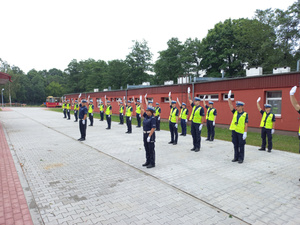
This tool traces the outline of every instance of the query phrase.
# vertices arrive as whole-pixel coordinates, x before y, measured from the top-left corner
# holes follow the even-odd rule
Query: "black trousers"
[[[147,140],[149,133],[144,133],[143,138],[144,145],[146,153],[146,163],[149,164],[155,165],[155,132],[151,135],[150,142],[147,142]]]
[[[171,135],[171,142],[177,143],[178,141],[178,128],[175,127],[175,124],[177,123],[171,123],[173,122],[169,121],[169,127]]]
[[[207,130],[208,134],[207,137],[208,139],[213,141],[214,140],[215,132],[215,126],[213,126],[213,121],[207,120]]]
[[[137,113],[136,112],[136,116],[138,125],[136,126],[141,127],[141,114]]]
[[[268,139],[268,150],[272,150],[272,137],[271,130],[273,129],[267,129],[263,127],[262,126],[261,133],[262,143],[261,148],[264,149],[266,148],[266,136]]]
[[[68,118],[66,116],[66,109],[63,109],[64,118]]]
[[[89,115],[90,125],[93,126],[93,113],[89,113]]]
[[[160,131],[160,120],[159,118],[158,120],[159,116],[155,116],[156,122],[156,131]]]
[[[121,112],[119,115],[120,120],[120,124],[124,124],[124,120],[123,115]]]
[[[78,120],[78,111],[76,110],[74,110],[74,115],[76,123]]]
[[[237,160],[244,160],[244,150],[246,142],[247,141],[243,140],[243,134],[237,133],[236,131],[232,131],[232,142],[234,146],[234,159]]]
[[[69,120],[70,118],[70,110],[67,110],[67,114]]]
[[[196,123],[192,122],[191,128],[191,132],[193,140],[193,144],[194,148],[199,148],[200,150],[201,146],[201,130],[200,132],[199,128],[201,124]]]
[[[109,129],[111,128],[111,115],[106,115],[107,124]]]
[[[131,117],[127,117],[126,115],[127,132],[131,133],[132,132],[132,128]]]
[[[85,124],[82,123],[83,120],[81,118],[79,121],[79,127],[81,135],[82,136],[80,137],[85,139],[86,137],[87,122],[87,120],[85,120]]]
[[[184,135],[186,135],[186,120],[185,119],[181,119],[181,123],[182,133]]]
[[[100,112],[100,120],[103,121],[104,119],[104,112]]]

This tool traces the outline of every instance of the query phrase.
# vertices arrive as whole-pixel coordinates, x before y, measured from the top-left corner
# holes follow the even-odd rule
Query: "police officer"
[[[120,101],[118,102],[119,108],[119,117],[120,123],[118,124],[123,125],[124,124],[124,120],[123,116],[124,110],[124,106],[122,101]]]
[[[101,99],[100,100],[99,108],[100,114],[100,121],[103,121],[104,119],[104,105]]]
[[[292,104],[296,111],[298,111],[299,115],[300,113],[300,105],[298,103],[296,97],[295,99],[295,95],[297,88],[297,86],[294,86],[290,91],[290,100]],[[298,135],[300,141],[300,125],[299,128]],[[299,144],[299,154],[300,152],[300,142]],[[300,182],[300,179],[299,180]]]
[[[74,122],[77,122],[78,120],[78,111],[79,109],[78,100],[75,100],[74,109],[74,116],[75,118]]]
[[[155,167],[155,135],[156,121],[154,117],[155,108],[148,106],[145,113],[143,106],[141,106],[141,114],[142,112],[144,118],[143,123],[143,140],[146,153],[146,162],[141,166],[146,166],[147,168],[151,168]]]
[[[210,101],[208,107],[205,102],[206,94],[203,98],[203,103],[205,107],[207,110],[206,116],[207,130],[208,133],[206,141],[214,141],[215,131],[215,122],[217,114],[217,110],[213,107],[214,102]]]
[[[156,102],[155,112],[156,126],[156,131],[160,131],[160,121],[161,107],[160,109],[159,104],[160,103]]]
[[[140,100],[138,99],[136,103],[133,96],[133,101],[136,106],[136,111],[135,109],[137,121],[137,126],[135,127],[140,128],[141,126],[141,109]]]
[[[177,108],[176,107],[176,101],[172,101],[171,96],[171,92],[169,92],[169,96],[170,110],[169,123],[169,127],[171,135],[171,141],[167,144],[171,144],[176,145],[178,141],[178,116],[179,112]]]
[[[204,111],[203,107],[200,106],[200,98],[196,97],[194,98],[195,102],[193,104],[193,102],[190,95],[190,89],[188,86],[188,95],[189,101],[193,109],[192,110],[189,120],[193,121],[192,122],[191,127],[191,132],[193,140],[193,149],[192,147],[191,151],[199,152],[201,147],[201,133],[203,125],[204,117]]]
[[[111,129],[111,121],[112,109],[111,102],[108,100],[106,100],[106,95],[105,97],[105,101],[106,111],[105,111],[107,123],[108,127],[105,129]]]
[[[81,135],[81,138],[77,139],[80,141],[84,141],[86,137],[86,131],[87,125],[86,127],[87,121],[87,116],[88,110],[86,106],[87,102],[85,99],[83,99],[81,105],[80,109],[79,110],[79,127]]]
[[[127,128],[127,132],[124,132],[129,134],[132,133],[132,125],[131,121],[132,117],[131,119],[133,109],[131,105],[131,101],[129,100],[127,101],[126,112],[126,120]]]
[[[70,101],[68,98],[66,106],[68,118],[67,120],[70,120],[70,114],[71,106]]]
[[[232,140],[234,147],[234,159],[231,161],[234,162],[243,163],[244,159],[244,150],[246,142],[247,135],[248,121],[248,115],[244,110],[244,105],[246,105],[242,102],[237,101],[236,104],[236,109],[233,107],[231,99],[231,89],[228,94],[228,101],[229,107],[231,111],[233,114],[233,118],[229,129],[232,130]]]
[[[64,100],[63,99],[62,106],[64,117],[62,118],[67,118],[66,115],[66,101]]]
[[[271,107],[273,107],[269,104],[265,104],[265,111],[262,110],[259,104],[260,99],[261,100],[260,96],[257,100],[257,107],[259,111],[262,115],[262,118],[260,123],[261,131],[262,144],[260,149],[258,150],[263,151],[267,150],[266,149],[266,135],[268,138],[268,152],[271,152],[272,148],[272,134],[274,134],[275,130],[275,116],[272,112],[271,114]]]
[[[181,121],[182,134],[181,132],[180,136],[186,136],[186,132],[187,128],[186,128],[188,113],[189,113],[187,108],[186,107],[186,103],[183,102],[182,105],[180,102],[178,98],[177,97],[177,101],[179,105],[181,110],[180,113],[179,117]]]
[[[88,126],[93,126],[93,113],[94,109],[93,100],[91,99],[89,100],[88,111],[89,115],[90,125]]]

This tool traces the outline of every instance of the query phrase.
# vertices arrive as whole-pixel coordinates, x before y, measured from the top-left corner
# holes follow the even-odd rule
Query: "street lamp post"
[[[2,99],[2,109],[3,107],[3,93],[4,89],[3,87],[1,91]]]

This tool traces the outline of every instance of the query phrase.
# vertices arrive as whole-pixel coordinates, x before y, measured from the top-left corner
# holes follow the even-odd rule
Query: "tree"
[[[105,77],[105,83],[113,89],[120,89],[121,87],[126,88],[126,84],[127,84],[126,78],[129,76],[128,71],[130,71],[130,68],[128,64],[122,60],[113,60],[108,62],[108,69],[107,74]]]
[[[151,65],[152,54],[149,49],[148,44],[145,40],[141,41],[143,42],[133,41],[134,44],[131,49],[132,51],[126,57],[125,62],[127,63],[129,67],[128,76],[126,80],[127,84],[142,84],[140,83],[147,81],[149,78],[149,74],[146,72],[152,70],[152,63]]]
[[[47,96],[51,96],[58,97],[63,95],[64,93],[64,89],[62,85],[57,82],[53,81],[45,88],[45,91]]]
[[[202,53],[201,46],[201,42],[196,37],[195,40],[188,38],[183,45],[183,48],[181,54],[181,61],[184,72],[184,74],[189,75],[191,74],[196,76],[198,77],[199,75],[200,65]]]

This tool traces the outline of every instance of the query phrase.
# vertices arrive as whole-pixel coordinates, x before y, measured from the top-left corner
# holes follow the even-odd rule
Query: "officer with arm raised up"
[[[78,120],[78,111],[79,109],[78,100],[75,100],[74,109],[74,116],[75,118],[74,122],[77,122]]]
[[[236,109],[233,107],[231,99],[231,89],[228,94],[228,101],[229,107],[233,115],[232,121],[229,129],[232,130],[232,142],[234,146],[234,159],[231,161],[234,162],[243,163],[244,159],[244,153],[247,135],[248,121],[248,113],[244,112],[244,107],[245,103],[243,102],[237,101],[236,104]]]
[[[262,110],[259,104],[260,99],[261,100],[260,96],[257,100],[257,105],[258,111],[262,114],[262,118],[260,123],[261,131],[262,144],[260,149],[258,150],[263,151],[267,150],[266,149],[266,137],[268,137],[268,152],[271,152],[272,148],[272,135],[275,131],[275,116],[272,112],[271,114],[271,107],[273,107],[269,104],[265,104],[265,111]]]
[[[93,100],[91,99],[89,99],[89,103],[88,108],[89,106],[88,111],[89,115],[90,125],[88,126],[93,126],[93,113],[94,109]]]
[[[86,131],[87,125],[86,127],[87,121],[87,116],[88,110],[86,106],[87,102],[85,99],[83,99],[81,105],[80,109],[79,110],[79,127],[81,135],[81,138],[77,139],[80,141],[84,141],[86,138]]]
[[[208,107],[205,102],[206,94],[203,98],[203,103],[207,110],[206,118],[207,122],[207,131],[208,133],[206,141],[214,141],[215,131],[215,122],[217,114],[217,110],[213,107],[214,102],[210,101]]]
[[[188,113],[189,113],[187,108],[186,107],[186,103],[182,102],[182,105],[180,102],[178,98],[177,97],[177,101],[181,109],[179,117],[181,121],[182,134],[181,132],[180,136],[186,136],[186,132],[187,128],[186,128]]]
[[[100,100],[99,108],[100,114],[100,121],[104,121],[104,105],[101,99]]]
[[[160,121],[161,107],[160,109],[159,104],[160,103],[156,102],[155,112],[156,126],[156,131],[160,131]]]
[[[204,111],[203,107],[200,106],[200,98],[195,96],[194,101],[195,99],[194,103],[191,98],[190,91],[190,87],[188,87],[188,91],[187,89],[189,101],[193,109],[189,119],[190,120],[192,121],[191,127],[191,131],[193,139],[193,149],[192,147],[191,151],[199,152],[201,147],[201,133],[203,125],[204,115]]]
[[[131,105],[131,101],[129,100],[127,101],[126,112],[126,120],[127,128],[127,132],[124,132],[128,134],[132,133],[132,122],[131,124],[132,117],[131,119],[133,109]]]
[[[133,102],[136,106],[136,111],[135,109],[137,121],[137,126],[135,127],[140,128],[141,126],[141,106],[139,98],[136,103],[134,97],[133,98]]]
[[[169,122],[169,126],[171,137],[171,141],[168,143],[171,144],[176,145],[178,141],[178,115],[179,113],[177,108],[176,107],[176,101],[172,101],[171,96],[171,92],[169,92],[169,96],[170,110]]]
[[[108,127],[105,129],[111,129],[111,122],[112,108],[111,103],[110,101],[106,99],[106,95],[105,97],[105,101],[106,111],[105,111],[107,123]]]
[[[118,124],[123,125],[124,124],[124,120],[123,116],[124,110],[124,106],[122,100],[120,101],[118,101],[119,109],[119,117],[120,123]]]

